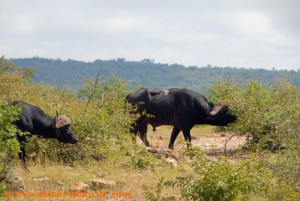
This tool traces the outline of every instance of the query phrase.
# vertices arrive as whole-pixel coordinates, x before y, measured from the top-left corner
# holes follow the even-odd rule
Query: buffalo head
[[[74,144],[78,142],[78,141],[74,132],[70,129],[71,121],[68,117],[60,115],[59,117],[57,111],[53,121],[52,126],[54,128],[57,140],[61,142],[66,143]]]
[[[228,107],[228,106],[222,103],[216,103],[218,104],[214,104],[212,109],[208,115],[208,118],[207,118],[210,122],[211,125],[221,126],[225,126],[230,123],[234,123],[237,119],[237,116],[234,115]]]

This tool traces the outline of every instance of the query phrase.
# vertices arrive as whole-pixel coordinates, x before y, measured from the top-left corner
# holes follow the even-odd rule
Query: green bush
[[[284,152],[279,154],[270,154],[260,162],[260,167],[255,171],[257,175],[260,175],[262,181],[259,185],[261,190],[254,195],[260,194],[264,200],[299,200],[300,188],[300,162],[300,141],[299,137],[300,129],[300,112],[299,87],[292,85],[289,79],[282,79],[277,81],[272,85],[264,86],[258,81],[251,81],[245,84],[237,83],[232,81],[228,81],[224,83],[216,83],[210,91],[209,95],[211,100],[216,101],[223,101],[228,103],[238,117],[238,122],[226,128],[222,128],[242,135],[246,135],[250,136],[246,145],[249,149],[260,150],[265,148],[275,150],[281,147],[284,147]],[[260,174],[265,171],[267,174]]]
[[[19,68],[17,67],[12,63],[4,58],[4,56],[1,56],[0,59],[0,73],[11,73],[15,75],[19,76],[28,80],[29,80],[34,77],[34,76],[36,72],[35,70],[29,67],[25,68]]]
[[[91,159],[91,156],[108,155],[115,151],[118,151],[120,148],[129,147],[133,145],[130,140],[129,128],[131,119],[129,118],[129,114],[124,110],[125,98],[122,94],[125,94],[125,87],[120,85],[116,91],[108,89],[99,82],[91,99],[87,97],[93,93],[90,89],[91,85],[85,85],[81,92],[81,98],[78,98],[74,95],[56,89],[52,89],[54,94],[58,96],[49,97],[49,103],[42,103],[39,101],[35,104],[40,106],[51,114],[49,111],[53,111],[57,110],[62,114],[67,115],[72,121],[71,127],[78,137],[79,142],[75,145],[64,144],[56,141],[47,139],[43,140],[39,139],[33,140],[32,143],[27,145],[29,152],[27,153],[43,153],[42,156],[45,156],[52,161],[63,161],[67,163],[71,163],[84,160],[85,161]],[[45,90],[42,86],[40,90],[41,93]],[[52,105],[53,98],[56,104]],[[83,91],[85,91],[86,95],[83,95]],[[108,91],[102,89],[106,88]]]
[[[29,161],[46,162],[63,162],[71,164],[77,161],[85,161],[91,159],[91,156],[103,155],[107,155],[117,151],[125,147],[130,149],[133,144],[130,139],[129,128],[131,124],[131,118],[125,109],[125,97],[128,92],[126,83],[120,79],[114,78],[109,78],[94,85],[94,81],[87,81],[78,94],[66,91],[50,86],[32,83],[31,81],[13,73],[5,73],[0,73],[0,102],[6,103],[15,100],[21,100],[39,106],[47,115],[54,116],[56,110],[60,114],[68,116],[72,120],[71,128],[76,134],[79,140],[77,144],[73,145],[61,143],[54,139],[49,139],[31,138],[26,144],[26,148]],[[14,69],[13,67],[5,68],[1,69]],[[5,65],[10,64],[6,62]]]
[[[132,120],[127,110],[125,110],[125,98],[128,93],[128,85],[121,79],[111,77],[99,82],[87,80],[84,87],[80,90],[79,95],[80,99],[84,102],[84,111],[82,116],[78,120],[78,130],[83,133],[83,139],[86,143],[86,150],[89,147],[97,147],[100,152],[108,154],[115,149],[116,150],[125,148],[129,146],[133,146],[129,132],[130,125]],[[95,151],[92,148],[91,151]]]
[[[131,158],[131,162],[134,168],[137,169],[147,169],[152,166],[151,162],[145,157],[138,155],[134,154]]]
[[[182,198],[186,200],[200,200],[225,201],[234,200],[238,195],[243,194],[247,194],[255,190],[255,185],[258,178],[252,172],[250,163],[244,162],[233,164],[225,158],[219,158],[215,160],[211,160],[206,157],[202,151],[198,148],[189,148],[187,155],[193,156],[192,159],[194,161],[191,165],[193,169],[195,174],[191,176],[176,178],[176,181],[169,181],[165,183],[169,186],[177,187],[180,189]]]
[[[155,157],[146,149],[148,148],[141,148],[137,146],[135,146],[129,150],[127,150],[127,156],[130,156],[131,164],[131,166],[135,169],[141,169],[139,170],[145,169],[149,169],[153,170],[155,167],[162,166],[163,164],[163,162]]]
[[[228,81],[223,83],[219,82],[213,85],[209,93],[209,99],[215,102],[221,101],[227,103],[238,117],[238,121],[228,127],[222,128],[242,135],[249,135],[248,146],[254,146],[253,149],[262,148],[274,148],[282,143],[282,137],[283,133],[279,133],[279,128],[283,126],[284,124],[293,122],[297,123],[299,119],[290,118],[295,111],[299,111],[300,107],[299,100],[299,89],[295,86],[292,85],[288,79],[277,80],[273,85],[266,86],[262,85],[258,80],[253,80],[243,84],[232,81]]]
[[[20,108],[14,107],[8,107],[6,104],[2,104],[2,106],[0,106],[0,195],[3,195],[4,191],[9,183],[9,179],[11,175],[11,168],[13,164],[15,161],[14,159],[17,154],[20,150],[20,145],[16,138],[16,135],[18,132],[17,128],[11,123],[16,120],[20,111]]]
[[[123,80],[119,78],[115,77],[108,77],[101,81],[95,80],[87,80],[85,81],[85,85],[80,89],[79,94],[78,92],[80,98],[86,99],[90,98],[97,99],[101,100],[103,102],[107,99],[111,99],[111,95],[117,96],[124,99],[128,93],[129,84],[128,84]]]

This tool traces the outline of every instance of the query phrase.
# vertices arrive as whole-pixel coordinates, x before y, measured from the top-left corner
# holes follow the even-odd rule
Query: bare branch
[[[227,156],[227,152],[226,154],[227,148],[227,143],[235,136],[239,134],[234,134],[232,135],[228,138],[226,140],[224,146],[224,155]]]
[[[94,85],[93,90],[90,96],[89,97],[88,101],[85,108],[84,113],[86,113],[88,106],[91,101],[92,98],[96,91],[96,87],[98,83],[98,78],[99,80],[100,73],[103,69],[103,67],[101,67],[98,72],[97,77],[96,77]]]

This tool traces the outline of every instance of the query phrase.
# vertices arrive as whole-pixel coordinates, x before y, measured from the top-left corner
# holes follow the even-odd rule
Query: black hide
[[[146,146],[150,146],[150,145],[147,139],[147,126],[148,124],[152,125],[154,129],[161,125],[172,125],[173,129],[169,145],[171,150],[177,136],[182,130],[185,140],[191,142],[190,128],[197,124],[206,124],[220,126],[225,126],[229,123],[232,123],[236,121],[237,117],[231,113],[227,106],[222,105],[222,109],[213,114],[212,111],[215,105],[207,100],[204,96],[187,89],[182,89],[174,88],[166,90],[156,89],[142,88],[134,93],[127,95],[126,101],[136,108],[135,112],[141,115],[132,126],[131,132],[135,134],[136,136],[138,132],[142,140]]]
[[[18,128],[24,132],[28,132],[32,135],[36,135],[40,137],[47,138],[54,138],[61,142],[74,144],[78,141],[74,132],[70,128],[70,124],[59,128],[53,128],[53,123],[54,119],[47,115],[38,107],[28,103],[19,101],[15,101],[9,104],[12,105],[18,105],[23,109],[19,116],[19,120],[14,123]],[[25,163],[25,153],[24,144],[23,144],[26,140],[25,136],[21,136],[17,136],[19,142],[21,143],[21,148],[22,154],[21,152],[20,157]]]

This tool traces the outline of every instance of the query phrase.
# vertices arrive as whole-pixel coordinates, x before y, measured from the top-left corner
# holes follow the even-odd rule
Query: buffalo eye
[[[67,132],[70,128],[69,126],[65,126],[61,127],[57,129],[59,133],[63,133]]]

